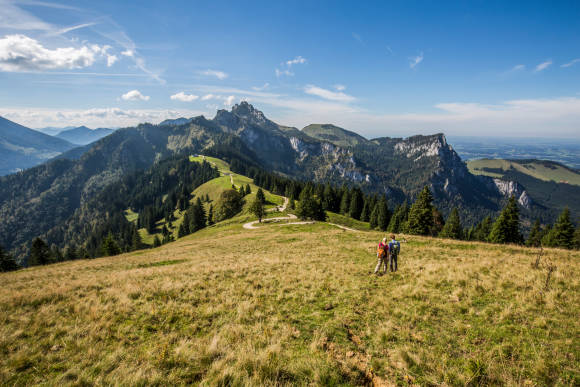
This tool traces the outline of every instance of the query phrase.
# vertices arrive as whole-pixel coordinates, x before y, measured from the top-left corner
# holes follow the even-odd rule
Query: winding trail
[[[293,220],[298,218],[293,214],[289,214],[285,217],[278,217],[263,219],[261,223],[277,223],[284,220]],[[273,208],[268,210],[268,212],[283,212],[286,210],[289,200],[286,196],[284,202],[282,206]],[[318,223],[315,221],[297,221],[295,222],[281,223],[280,226],[297,225],[311,224]],[[260,223],[258,219],[244,224],[242,228],[249,229],[257,229],[262,227],[256,227],[255,225]],[[334,226],[347,231],[358,232],[359,230],[354,229],[341,225],[333,223],[325,222],[320,222]]]

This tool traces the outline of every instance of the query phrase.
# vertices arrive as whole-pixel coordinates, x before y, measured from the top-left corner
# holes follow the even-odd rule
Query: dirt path
[[[296,215],[291,214],[287,214],[289,215],[286,217],[279,217],[263,219],[261,223],[273,223],[278,222],[284,220],[290,220],[297,219]],[[255,223],[256,225],[260,221],[257,220],[243,224],[243,228],[248,229],[257,229],[260,227],[255,227]]]

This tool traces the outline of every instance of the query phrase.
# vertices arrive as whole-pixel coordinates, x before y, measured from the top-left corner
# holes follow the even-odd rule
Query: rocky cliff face
[[[531,209],[532,201],[527,193],[520,184],[514,181],[510,181],[494,178],[493,181],[499,193],[503,196],[507,198],[514,196],[518,199],[518,203],[523,207],[527,209]]]

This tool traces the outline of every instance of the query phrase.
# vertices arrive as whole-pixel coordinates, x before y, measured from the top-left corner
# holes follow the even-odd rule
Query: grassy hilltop
[[[580,353],[578,310],[580,303],[580,253],[572,251],[546,250],[541,263],[548,260],[557,266],[545,291],[547,268],[532,269],[537,252],[531,249],[407,236],[408,243],[403,243],[398,274],[379,277],[369,275],[375,264],[375,246],[382,233],[345,231],[327,224],[293,225],[267,224],[256,230],[246,230],[234,219],[223,225],[216,225],[161,247],[108,258],[70,262],[0,274],[0,385],[26,385],[35,383],[84,385],[93,384],[153,385],[200,383],[207,385],[270,385],[293,384],[353,385],[388,385],[413,383],[420,385],[577,385]]]

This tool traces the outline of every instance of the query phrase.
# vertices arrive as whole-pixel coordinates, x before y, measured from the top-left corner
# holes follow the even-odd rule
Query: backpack
[[[380,258],[384,258],[386,254],[385,247],[386,247],[383,243],[379,243],[377,251],[377,257]]]
[[[388,243],[389,249],[392,257],[396,258],[398,255],[400,251],[400,243],[397,241],[392,241]]]

